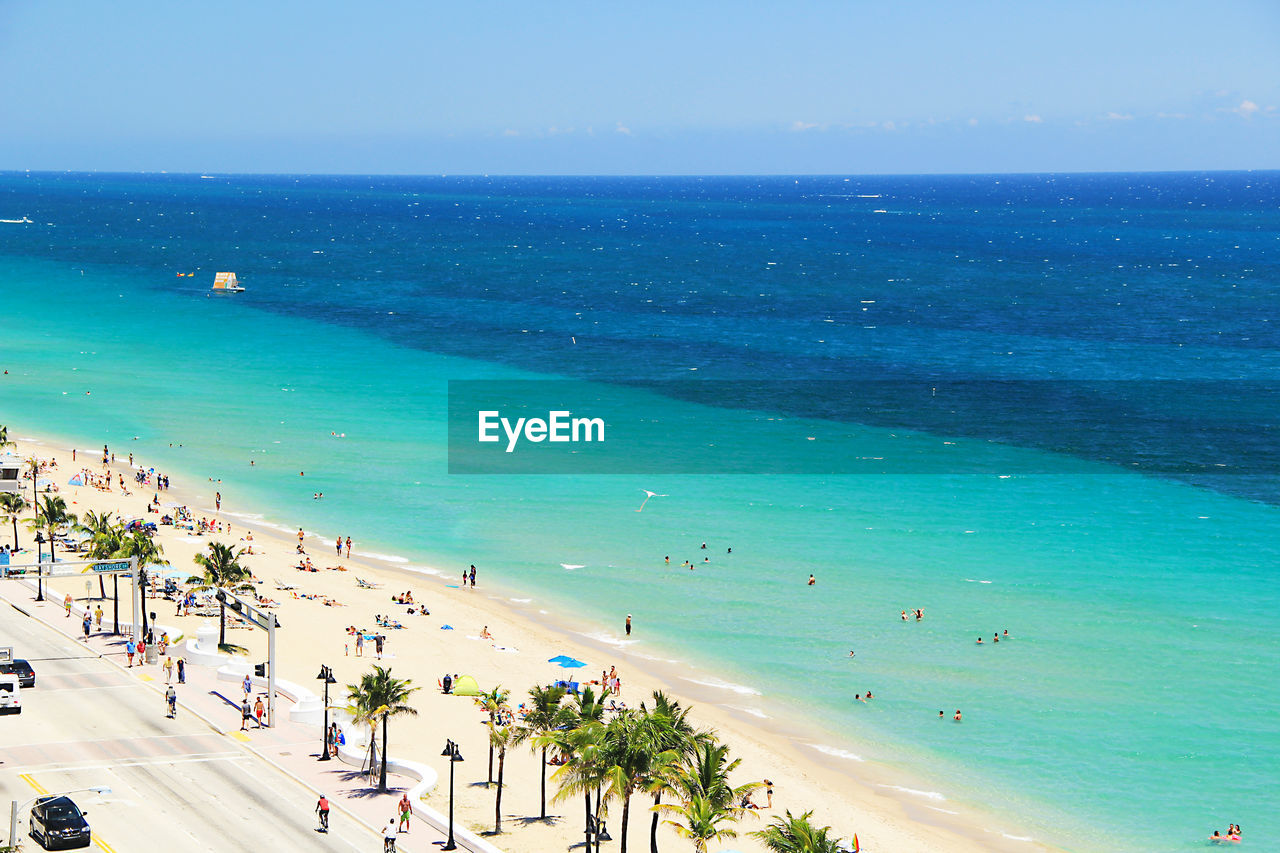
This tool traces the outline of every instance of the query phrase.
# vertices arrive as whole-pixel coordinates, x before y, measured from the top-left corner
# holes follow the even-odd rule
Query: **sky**
[[[0,170],[59,170],[396,174],[830,174],[1249,169],[1280,169],[1280,0],[1014,1],[924,2],[694,0],[633,2],[372,0],[368,2],[147,0],[0,0]]]

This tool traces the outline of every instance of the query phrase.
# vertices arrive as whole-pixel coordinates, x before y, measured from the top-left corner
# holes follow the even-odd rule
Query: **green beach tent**
[[[482,692],[473,676],[467,675],[461,675],[454,683],[452,687],[452,693],[456,695],[465,696],[480,696]]]

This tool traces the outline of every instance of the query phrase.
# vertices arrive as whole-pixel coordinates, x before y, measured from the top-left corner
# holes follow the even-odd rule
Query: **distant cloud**
[[[1231,111],[1245,118],[1250,118],[1259,111],[1259,106],[1251,100],[1245,99],[1237,106],[1229,111]]]
[[[1133,120],[1134,116],[1131,114],[1125,114],[1113,112],[1108,112],[1106,116],[1107,119],[1113,121],[1128,121]]]
[[[886,130],[893,131],[897,129],[895,122],[890,120],[883,122],[881,126]]]
[[[1184,120],[1190,117],[1187,113],[1175,113],[1157,112],[1156,117],[1160,119],[1165,119]]]
[[[520,132],[516,130],[512,129],[505,129],[502,136],[511,137],[519,136]]]
[[[967,122],[968,126],[972,127],[976,126],[980,123],[977,118],[969,118]]]
[[[792,123],[790,129],[795,132],[802,132],[815,129],[819,127],[818,123],[809,122],[805,122],[797,120]]]
[[[1037,114],[1026,114],[1023,119],[1024,122],[1033,123],[1042,123],[1043,119]]]
[[[616,124],[615,131],[616,133],[630,136],[632,133],[631,129],[627,127],[619,120]]]

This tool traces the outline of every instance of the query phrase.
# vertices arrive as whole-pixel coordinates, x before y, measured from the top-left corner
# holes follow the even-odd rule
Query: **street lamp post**
[[[330,761],[330,750],[329,733],[330,729],[329,716],[329,685],[337,682],[330,667],[322,665],[317,679],[322,680],[324,684],[324,718],[322,736],[323,747],[319,761]]]
[[[18,814],[21,808],[24,808],[39,799],[55,798],[85,791],[92,791],[104,795],[110,795],[113,791],[107,786],[94,786],[85,788],[72,790],[58,793],[38,795],[21,804],[15,800],[11,800],[11,818],[8,847],[15,850],[17,846],[17,834]]]
[[[441,755],[449,758],[450,762],[449,834],[447,841],[442,850],[450,851],[456,849],[454,837],[454,794],[455,764],[464,760],[460,753],[458,745],[449,738]]]
[[[43,556],[42,547],[45,541],[42,531],[37,530],[35,537],[35,541],[37,545],[37,577],[38,589],[36,601],[44,601],[42,580],[43,576],[42,564]]]

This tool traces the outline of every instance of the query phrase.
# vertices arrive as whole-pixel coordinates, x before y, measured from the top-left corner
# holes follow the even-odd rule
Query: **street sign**
[[[121,573],[130,571],[130,563],[127,559],[122,561],[116,561],[95,563],[85,569],[84,572],[107,573],[121,572]]]

